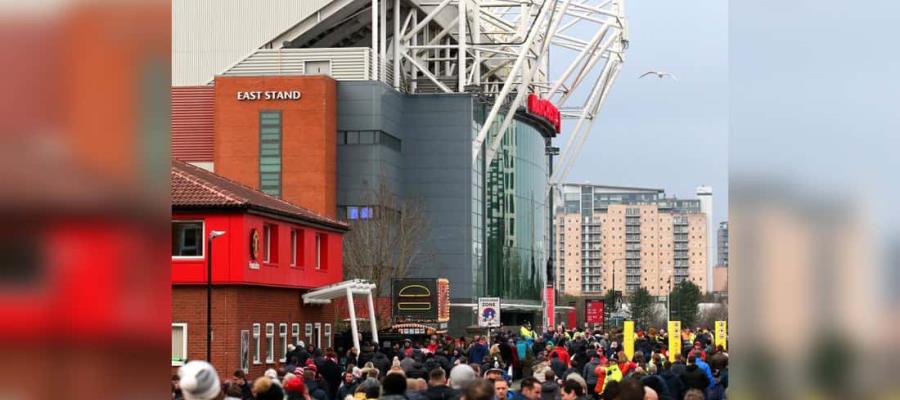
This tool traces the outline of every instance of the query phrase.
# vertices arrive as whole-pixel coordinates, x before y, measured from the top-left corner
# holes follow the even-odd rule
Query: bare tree
[[[424,243],[429,233],[429,226],[421,200],[402,199],[391,193],[385,185],[381,184],[378,188],[365,196],[364,202],[366,206],[360,208],[359,213],[354,219],[349,219],[350,231],[345,235],[343,248],[344,274],[346,279],[364,279],[375,283],[382,294],[386,294],[393,279],[407,276],[410,267],[413,263],[425,260]]]

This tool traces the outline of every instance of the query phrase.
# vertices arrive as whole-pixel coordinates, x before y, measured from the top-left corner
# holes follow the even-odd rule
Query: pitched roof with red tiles
[[[271,196],[250,187],[179,160],[173,160],[171,171],[171,200],[173,209],[251,209],[275,216],[319,225],[332,229],[348,231],[348,225],[338,220],[322,215],[310,210]]]

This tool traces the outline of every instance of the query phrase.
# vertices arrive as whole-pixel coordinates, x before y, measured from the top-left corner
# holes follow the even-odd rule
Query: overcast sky
[[[716,222],[727,220],[728,146],[728,62],[728,2],[719,0],[700,0],[692,2],[646,1],[627,1],[626,13],[630,24],[630,44],[622,70],[597,121],[566,181],[629,186],[645,186],[665,189],[669,195],[694,198],[697,185],[711,185],[714,193],[714,218]],[[679,80],[649,78],[637,79],[647,70],[664,70],[675,74]],[[563,135],[556,145],[564,148],[565,140]]]

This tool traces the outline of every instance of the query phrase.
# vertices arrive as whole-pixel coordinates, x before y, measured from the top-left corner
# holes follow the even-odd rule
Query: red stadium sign
[[[591,324],[603,325],[604,309],[605,304],[603,300],[591,299],[593,300],[586,300],[585,304],[586,318],[586,323]]]
[[[540,98],[540,97],[534,94],[529,94],[527,105],[528,112],[547,120],[555,129],[558,134],[561,130],[561,114],[558,108],[548,100]]]

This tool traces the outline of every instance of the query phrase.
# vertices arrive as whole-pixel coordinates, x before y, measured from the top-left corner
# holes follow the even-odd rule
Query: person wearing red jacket
[[[552,353],[556,353],[561,361],[565,362],[567,368],[571,367],[571,361],[570,356],[568,352],[565,348],[564,344],[561,344],[553,348]]]

